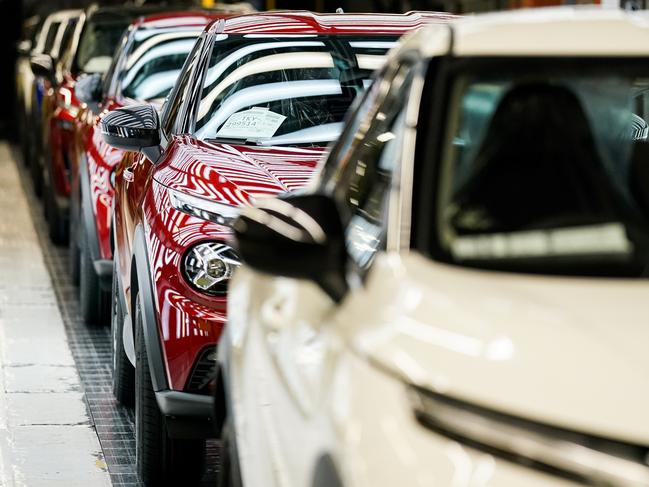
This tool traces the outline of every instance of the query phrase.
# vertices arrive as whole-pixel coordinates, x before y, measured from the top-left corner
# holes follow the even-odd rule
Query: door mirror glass
[[[323,195],[293,195],[280,198],[261,200],[256,206],[244,209],[234,224],[238,253],[246,264],[259,271],[270,274],[314,281],[335,301],[340,301],[347,291],[347,284],[345,275],[346,255],[343,230],[339,213],[333,199]]]
[[[47,54],[39,54],[32,56],[30,62],[32,71],[35,76],[44,78],[50,81],[54,79],[54,62],[51,56]]]
[[[101,100],[102,92],[102,76],[98,73],[95,73],[83,76],[78,79],[75,86],[75,96],[83,103],[90,105],[98,104]]]
[[[151,104],[142,104],[117,109],[107,114],[100,123],[102,135],[106,143],[113,147],[130,152],[142,152],[154,162],[158,159],[160,152],[160,132],[158,112]]]

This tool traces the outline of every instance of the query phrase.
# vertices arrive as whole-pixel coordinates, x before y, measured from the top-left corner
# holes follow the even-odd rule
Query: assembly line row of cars
[[[546,486],[568,485],[649,486],[648,310],[644,304],[649,251],[647,146],[649,102],[649,21],[644,15],[594,9],[557,9],[456,18],[447,14],[416,12],[401,15],[168,11],[95,7],[52,14],[34,36],[29,74],[21,75],[25,159],[41,192],[53,242],[70,245],[71,271],[79,284],[82,312],[90,325],[110,320],[113,340],[113,389],[118,402],[135,408],[137,470],[146,485],[188,485],[201,479],[206,437],[222,439],[219,483],[223,486],[367,487],[451,485]]]

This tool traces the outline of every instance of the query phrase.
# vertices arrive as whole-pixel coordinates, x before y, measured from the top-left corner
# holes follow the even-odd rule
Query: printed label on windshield
[[[256,139],[269,138],[273,136],[286,118],[285,116],[271,111],[267,108],[253,107],[254,108],[232,114],[218,132],[216,137],[228,137],[246,139]]]

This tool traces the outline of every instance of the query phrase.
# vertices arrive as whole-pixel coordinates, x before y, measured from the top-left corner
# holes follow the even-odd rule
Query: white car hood
[[[376,260],[365,289],[344,304],[354,318],[347,324],[351,344],[357,351],[381,366],[402,375],[405,380],[453,397],[521,417],[592,434],[649,445],[649,280],[595,279],[532,276],[465,269],[436,263],[415,254],[405,256],[381,255]]]

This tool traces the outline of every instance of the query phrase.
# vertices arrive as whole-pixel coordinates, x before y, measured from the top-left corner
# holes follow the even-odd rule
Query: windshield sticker
[[[526,258],[559,256],[580,255],[599,255],[604,254],[627,255],[633,251],[632,243],[628,240],[624,226],[618,223],[545,230],[458,237],[453,243],[451,251],[456,258],[467,259],[493,259]]]
[[[253,108],[232,114],[218,132],[216,137],[229,137],[245,139],[260,139],[273,137],[273,136],[287,117],[280,114],[273,112],[266,108],[258,107]]]

